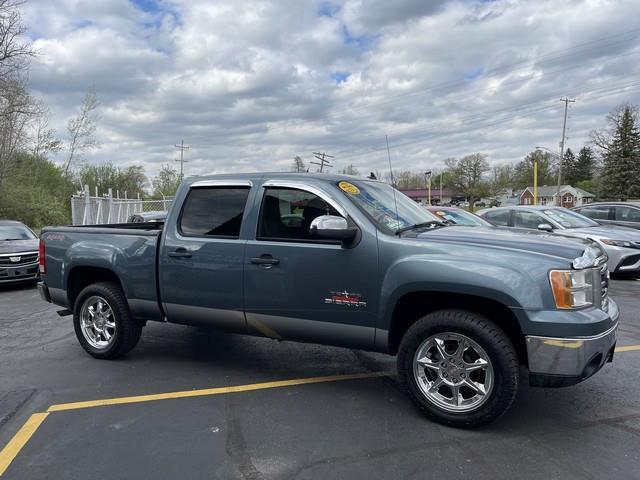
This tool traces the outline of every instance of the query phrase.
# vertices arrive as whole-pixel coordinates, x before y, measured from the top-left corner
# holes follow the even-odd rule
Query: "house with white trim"
[[[554,206],[559,204],[564,207],[569,208],[580,206],[593,202],[595,199],[595,195],[582,189],[568,185],[561,185],[560,192],[561,202],[557,202],[557,186],[541,186],[537,188],[537,204]],[[527,187],[520,195],[519,205],[534,205],[534,200],[533,187]]]

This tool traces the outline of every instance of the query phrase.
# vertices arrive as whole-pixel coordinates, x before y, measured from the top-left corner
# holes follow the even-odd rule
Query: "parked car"
[[[139,212],[131,215],[128,219],[128,223],[164,222],[167,215],[167,211],[151,211],[147,212]]]
[[[604,226],[589,218],[579,213],[562,207],[548,206],[515,206],[511,207],[499,207],[481,210],[476,213],[496,225],[500,226],[552,232],[560,235],[590,239],[598,243],[608,255],[608,265],[610,273],[640,275],[640,232],[633,229],[612,225]]]
[[[49,227],[42,232],[40,265],[43,281],[38,285],[41,297],[62,307],[61,315],[72,314],[76,335],[83,348],[95,358],[112,358],[126,354],[136,345],[146,320],[200,325],[276,339],[321,343],[396,355],[400,379],[414,402],[428,417],[450,426],[471,427],[489,423],[510,408],[518,390],[520,365],[527,367],[532,386],[569,386],[590,377],[613,358],[619,314],[617,304],[608,298],[606,254],[592,242],[522,234],[508,230],[446,225],[406,196],[382,182],[328,174],[259,174],[215,176],[187,180],[181,185],[164,224],[136,230],[136,225]],[[300,223],[282,221],[294,212],[302,215]]]
[[[29,228],[21,222],[8,220],[0,220],[0,284],[23,282],[33,282],[37,281],[39,276],[38,269],[38,251],[39,241],[37,235]]]
[[[603,225],[616,225],[638,229],[640,229],[640,202],[599,202],[585,205],[578,207],[574,207],[573,210],[594,220]]]
[[[434,214],[440,219],[451,224],[471,226],[492,227],[494,226],[484,219],[474,214],[460,208],[452,207],[428,206],[427,210]]]

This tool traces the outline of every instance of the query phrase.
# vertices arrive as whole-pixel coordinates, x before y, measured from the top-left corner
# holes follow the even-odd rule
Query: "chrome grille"
[[[599,268],[600,276],[600,308],[605,311],[609,310],[608,309],[608,296],[609,276],[609,272],[606,262]]]
[[[5,267],[17,267],[32,264],[38,262],[38,252],[18,252],[20,253],[4,254],[0,254],[0,268]]]

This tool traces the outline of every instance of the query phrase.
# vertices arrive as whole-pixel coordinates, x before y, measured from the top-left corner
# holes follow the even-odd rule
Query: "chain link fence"
[[[115,196],[110,188],[108,193],[101,196],[91,196],[89,190],[88,186],[85,186],[84,191],[72,196],[71,201],[72,225],[88,225],[122,223],[127,222],[131,216],[138,213],[167,211],[173,201],[173,197],[166,197],[161,200],[150,200],[132,199],[126,198],[126,193],[124,198],[120,198],[117,191]]]

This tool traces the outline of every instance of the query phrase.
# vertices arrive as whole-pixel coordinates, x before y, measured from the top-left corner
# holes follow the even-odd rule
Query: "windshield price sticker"
[[[341,181],[338,185],[340,189],[347,193],[352,195],[356,195],[360,194],[360,190],[354,185],[350,183],[345,181]]]

